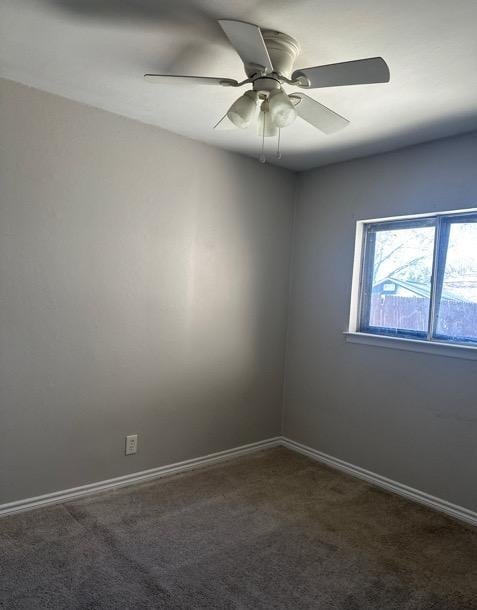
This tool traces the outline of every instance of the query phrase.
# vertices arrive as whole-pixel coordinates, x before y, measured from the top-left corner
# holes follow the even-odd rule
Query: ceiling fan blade
[[[223,131],[228,130],[232,130],[239,129],[234,124],[228,117],[226,113],[214,126],[214,129],[217,130]]]
[[[217,85],[235,87],[239,84],[236,80],[227,78],[220,78],[196,76],[160,74],[145,74],[144,79],[148,82],[155,84],[167,84],[188,85],[192,84],[203,85]]]
[[[303,119],[324,133],[329,134],[339,131],[348,125],[350,121],[313,99],[303,93],[300,92],[291,94],[292,101],[297,101],[295,107],[297,114]]]
[[[273,72],[273,66],[260,29],[257,25],[233,20],[218,20],[219,23],[233,47],[234,47],[244,64],[253,66],[254,65],[262,67],[268,72]]]
[[[383,58],[379,57],[371,58],[306,68],[294,71],[292,75],[292,80],[298,80],[298,84],[306,88],[318,88],[348,85],[379,83],[389,82],[390,78],[389,68]]]

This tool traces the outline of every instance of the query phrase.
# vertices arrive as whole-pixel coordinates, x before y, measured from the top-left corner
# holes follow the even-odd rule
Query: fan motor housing
[[[272,64],[274,68],[274,72],[284,76],[290,78],[296,58],[300,51],[300,48],[296,40],[284,33],[278,31],[263,29],[262,33],[265,44],[269,53]]]
[[[276,89],[280,89],[281,85],[280,81],[272,75],[272,76],[267,75],[262,77],[256,78],[253,82],[253,87],[254,91],[258,92],[262,98],[268,97],[271,92]]]

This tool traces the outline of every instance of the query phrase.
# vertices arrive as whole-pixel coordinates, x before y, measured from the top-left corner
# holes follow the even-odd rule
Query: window
[[[362,333],[477,346],[477,211],[392,220],[360,223],[362,237],[359,287],[355,312],[355,329]]]

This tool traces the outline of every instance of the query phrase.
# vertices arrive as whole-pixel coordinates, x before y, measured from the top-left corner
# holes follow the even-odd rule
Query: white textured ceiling
[[[214,132],[212,127],[242,90],[202,87],[153,86],[142,81],[144,72],[172,72],[242,79],[243,66],[215,21],[219,18],[230,18],[253,22],[262,27],[281,30],[296,38],[303,49],[296,68],[382,55],[391,69],[391,83],[315,90],[310,95],[351,120],[351,124],[341,132],[327,137],[299,119],[282,133],[283,158],[276,162],[292,169],[304,169],[471,130],[477,129],[477,0],[241,0],[0,0],[0,76],[146,122],[223,148],[257,156],[260,141],[253,130]]]

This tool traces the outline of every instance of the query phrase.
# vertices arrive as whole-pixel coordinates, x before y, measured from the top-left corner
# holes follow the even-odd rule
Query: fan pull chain
[[[279,127],[278,131],[277,150],[275,155],[277,159],[281,159],[282,155],[281,154],[280,146],[281,140],[281,130]]]
[[[266,163],[265,148],[265,141],[266,121],[266,112],[262,111],[263,113],[263,119],[262,136],[261,155],[260,153],[259,159],[260,163]]]

